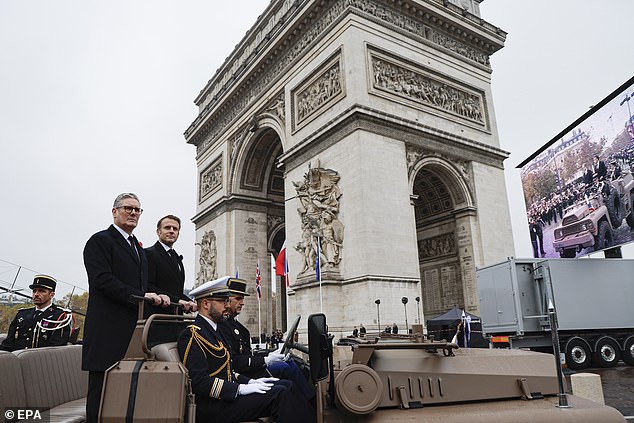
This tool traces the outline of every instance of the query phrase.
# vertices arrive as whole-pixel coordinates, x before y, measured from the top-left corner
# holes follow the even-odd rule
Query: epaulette
[[[72,313],[72,310],[68,308],[62,307],[55,304],[52,304],[51,307],[52,308],[58,309],[66,313]]]

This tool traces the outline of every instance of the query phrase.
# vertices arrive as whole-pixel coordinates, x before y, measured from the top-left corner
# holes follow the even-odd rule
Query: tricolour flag
[[[257,262],[256,273],[256,290],[257,294],[258,300],[259,302],[261,298],[261,279],[259,263],[259,258]]]
[[[284,242],[284,243],[278,256],[277,256],[275,265],[276,269],[276,275],[279,276],[283,276],[284,274],[285,265],[284,264],[286,256],[286,242]]]
[[[284,277],[285,286],[288,288],[290,285],[289,273],[289,269],[287,257],[286,252],[286,241],[285,241],[279,254],[276,260],[276,275]]]

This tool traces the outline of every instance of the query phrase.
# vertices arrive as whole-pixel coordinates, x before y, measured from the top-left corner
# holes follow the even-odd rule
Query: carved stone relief
[[[292,94],[294,115],[294,127],[299,126],[313,117],[317,115],[318,111],[325,109],[327,105],[332,104],[345,95],[342,74],[340,53],[338,57],[330,61],[316,72],[305,82],[300,85],[300,88],[294,90]]]
[[[432,77],[422,68],[400,63],[370,53],[372,73],[372,87],[380,91],[386,92],[433,108],[445,111],[481,125],[486,126],[484,111],[484,95],[480,93],[471,93],[457,87],[439,79]]]
[[[267,215],[267,235],[269,236],[272,234],[273,230],[277,228],[280,225],[284,223],[284,217],[282,216]]]
[[[214,231],[206,231],[203,235],[200,243],[196,243],[201,249],[199,256],[199,271],[196,277],[195,287],[196,287],[208,281],[216,279],[218,277],[217,272],[217,261],[216,238]]]
[[[316,263],[318,247],[319,242],[321,268],[327,271],[337,271],[342,258],[344,227],[343,223],[338,219],[340,205],[339,200],[342,194],[337,184],[340,178],[339,173],[331,169],[320,168],[318,160],[315,168],[311,168],[309,163],[309,170],[304,176],[304,180],[299,182],[293,182],[300,202],[300,207],[297,209],[302,223],[302,241],[294,247],[303,256],[303,266],[298,276],[314,271]]]
[[[204,200],[210,195],[221,188],[223,180],[223,163],[222,156],[221,156],[210,164],[200,175],[200,182],[199,203]]]
[[[457,254],[455,238],[455,234],[452,232],[430,238],[418,240],[418,244],[419,260],[426,260],[428,259],[454,255]]]
[[[470,172],[469,174],[470,165],[469,161],[448,157],[442,154],[410,145],[407,145],[406,150],[406,158],[408,170],[408,174],[411,174],[417,163],[424,157],[431,156],[441,158],[455,165],[455,167],[459,170],[460,174],[466,181],[470,181]]]
[[[276,116],[282,126],[284,126],[285,122],[285,108],[284,93],[282,92],[270,103],[267,106],[263,112],[272,114]]]
[[[418,37],[488,68],[489,64],[489,55],[494,51],[493,47],[470,35],[472,46],[460,40],[461,34],[450,35],[435,28],[442,27],[446,30],[460,31],[455,25],[450,26],[440,18],[426,14],[421,16],[410,9],[395,10],[387,7],[381,2],[374,2],[370,0],[337,0],[329,3],[327,8],[316,14],[310,14],[302,21],[305,29],[295,34],[289,35],[284,48],[277,51],[270,65],[260,73],[255,75],[231,97],[225,100],[225,105],[220,112],[206,122],[199,132],[189,141],[197,145],[197,153],[201,154],[225,129],[236,117],[240,115],[252,100],[260,97],[265,89],[282,74],[286,71],[287,67],[293,62],[321,37],[326,30],[346,12],[362,13],[404,32]],[[232,67],[222,72],[222,77],[214,83],[206,98],[212,98],[185,132],[187,137],[192,134],[197,126],[211,112],[212,108],[222,97],[218,93],[229,85],[233,76],[232,69],[240,67],[235,65],[242,63],[247,59],[241,58],[236,60]],[[256,50],[255,45],[267,37],[260,31],[255,41],[251,39],[250,43],[244,51],[252,52]]]

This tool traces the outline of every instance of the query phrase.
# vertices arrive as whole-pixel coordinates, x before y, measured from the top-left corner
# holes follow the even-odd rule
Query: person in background
[[[57,281],[52,277],[45,275],[34,276],[34,281],[29,287],[32,291],[32,301],[35,306],[19,309],[10,325],[7,336],[0,345],[0,350],[11,351],[32,348],[55,346],[62,346],[68,343],[73,327],[73,319],[71,311],[57,306],[52,303],[55,292]]]

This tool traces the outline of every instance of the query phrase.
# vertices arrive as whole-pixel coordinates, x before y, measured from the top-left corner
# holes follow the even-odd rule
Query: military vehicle
[[[591,247],[596,251],[612,247],[615,243],[614,231],[621,226],[624,218],[630,227],[634,229],[634,217],[632,205],[634,201],[634,178],[630,171],[622,173],[620,177],[610,182],[602,181],[595,192],[590,191],[585,198],[566,210],[560,225],[554,230],[553,248],[564,258],[572,258],[584,248]]]
[[[316,411],[317,422],[410,422],[433,421],[454,422],[475,421],[498,422],[625,422],[624,417],[615,409],[563,392],[563,380],[557,372],[553,355],[519,350],[460,349],[454,343],[426,338],[422,333],[422,326],[416,326],[412,335],[366,340],[352,346],[333,346],[333,338],[328,332],[325,314],[315,314],[308,317],[308,346],[293,341],[300,321],[299,315],[286,335],[282,351],[296,350],[307,354],[311,378],[317,389]],[[146,321],[140,319],[125,358],[107,372],[100,412],[101,422],[193,422],[195,404],[186,370],[179,361],[175,342],[147,348],[148,327],[156,322],[175,320],[187,322],[188,318],[180,316],[153,315]]]

